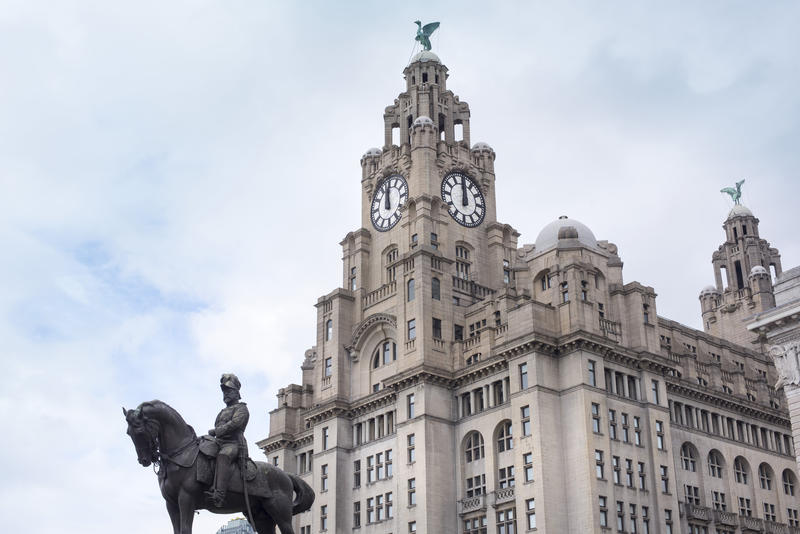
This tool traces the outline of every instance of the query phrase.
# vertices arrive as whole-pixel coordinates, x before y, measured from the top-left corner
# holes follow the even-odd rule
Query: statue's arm
[[[231,420],[220,425],[215,428],[216,437],[223,437],[245,429],[249,420],[249,411],[245,404],[239,404],[235,410],[231,419]]]

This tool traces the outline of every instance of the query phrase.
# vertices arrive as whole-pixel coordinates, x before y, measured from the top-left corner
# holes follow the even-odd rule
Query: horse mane
[[[179,412],[164,402],[156,399],[141,403],[136,410],[140,411],[147,408],[164,417],[172,420],[174,424],[187,427],[191,434],[196,438],[196,433],[191,425],[187,424]]]

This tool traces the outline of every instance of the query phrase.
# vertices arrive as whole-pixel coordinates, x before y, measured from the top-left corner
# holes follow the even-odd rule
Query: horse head
[[[123,413],[128,424],[127,433],[131,438],[136,449],[138,460],[141,465],[146,467],[159,460],[159,441],[160,425],[158,421],[147,417],[144,413],[142,404],[139,408],[132,410],[126,410],[123,406]]]

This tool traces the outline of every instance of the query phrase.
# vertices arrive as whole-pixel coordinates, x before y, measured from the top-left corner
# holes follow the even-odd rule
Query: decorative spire
[[[423,46],[424,50],[429,51],[431,50],[432,46],[429,38],[435,30],[439,27],[440,23],[436,22],[429,23],[423,26],[422,25],[420,20],[414,21],[418,26],[417,34],[416,35],[415,40],[419,42]]]
[[[744,179],[735,183],[735,188],[729,187],[724,188],[720,190],[721,193],[725,193],[729,194],[736,205],[740,205],[741,189],[742,185],[745,181]]]

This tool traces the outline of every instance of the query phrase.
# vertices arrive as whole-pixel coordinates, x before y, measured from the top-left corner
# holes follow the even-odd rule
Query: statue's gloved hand
[[[208,431],[208,435],[212,436],[212,437],[216,436],[216,434],[215,429],[211,429]]]

